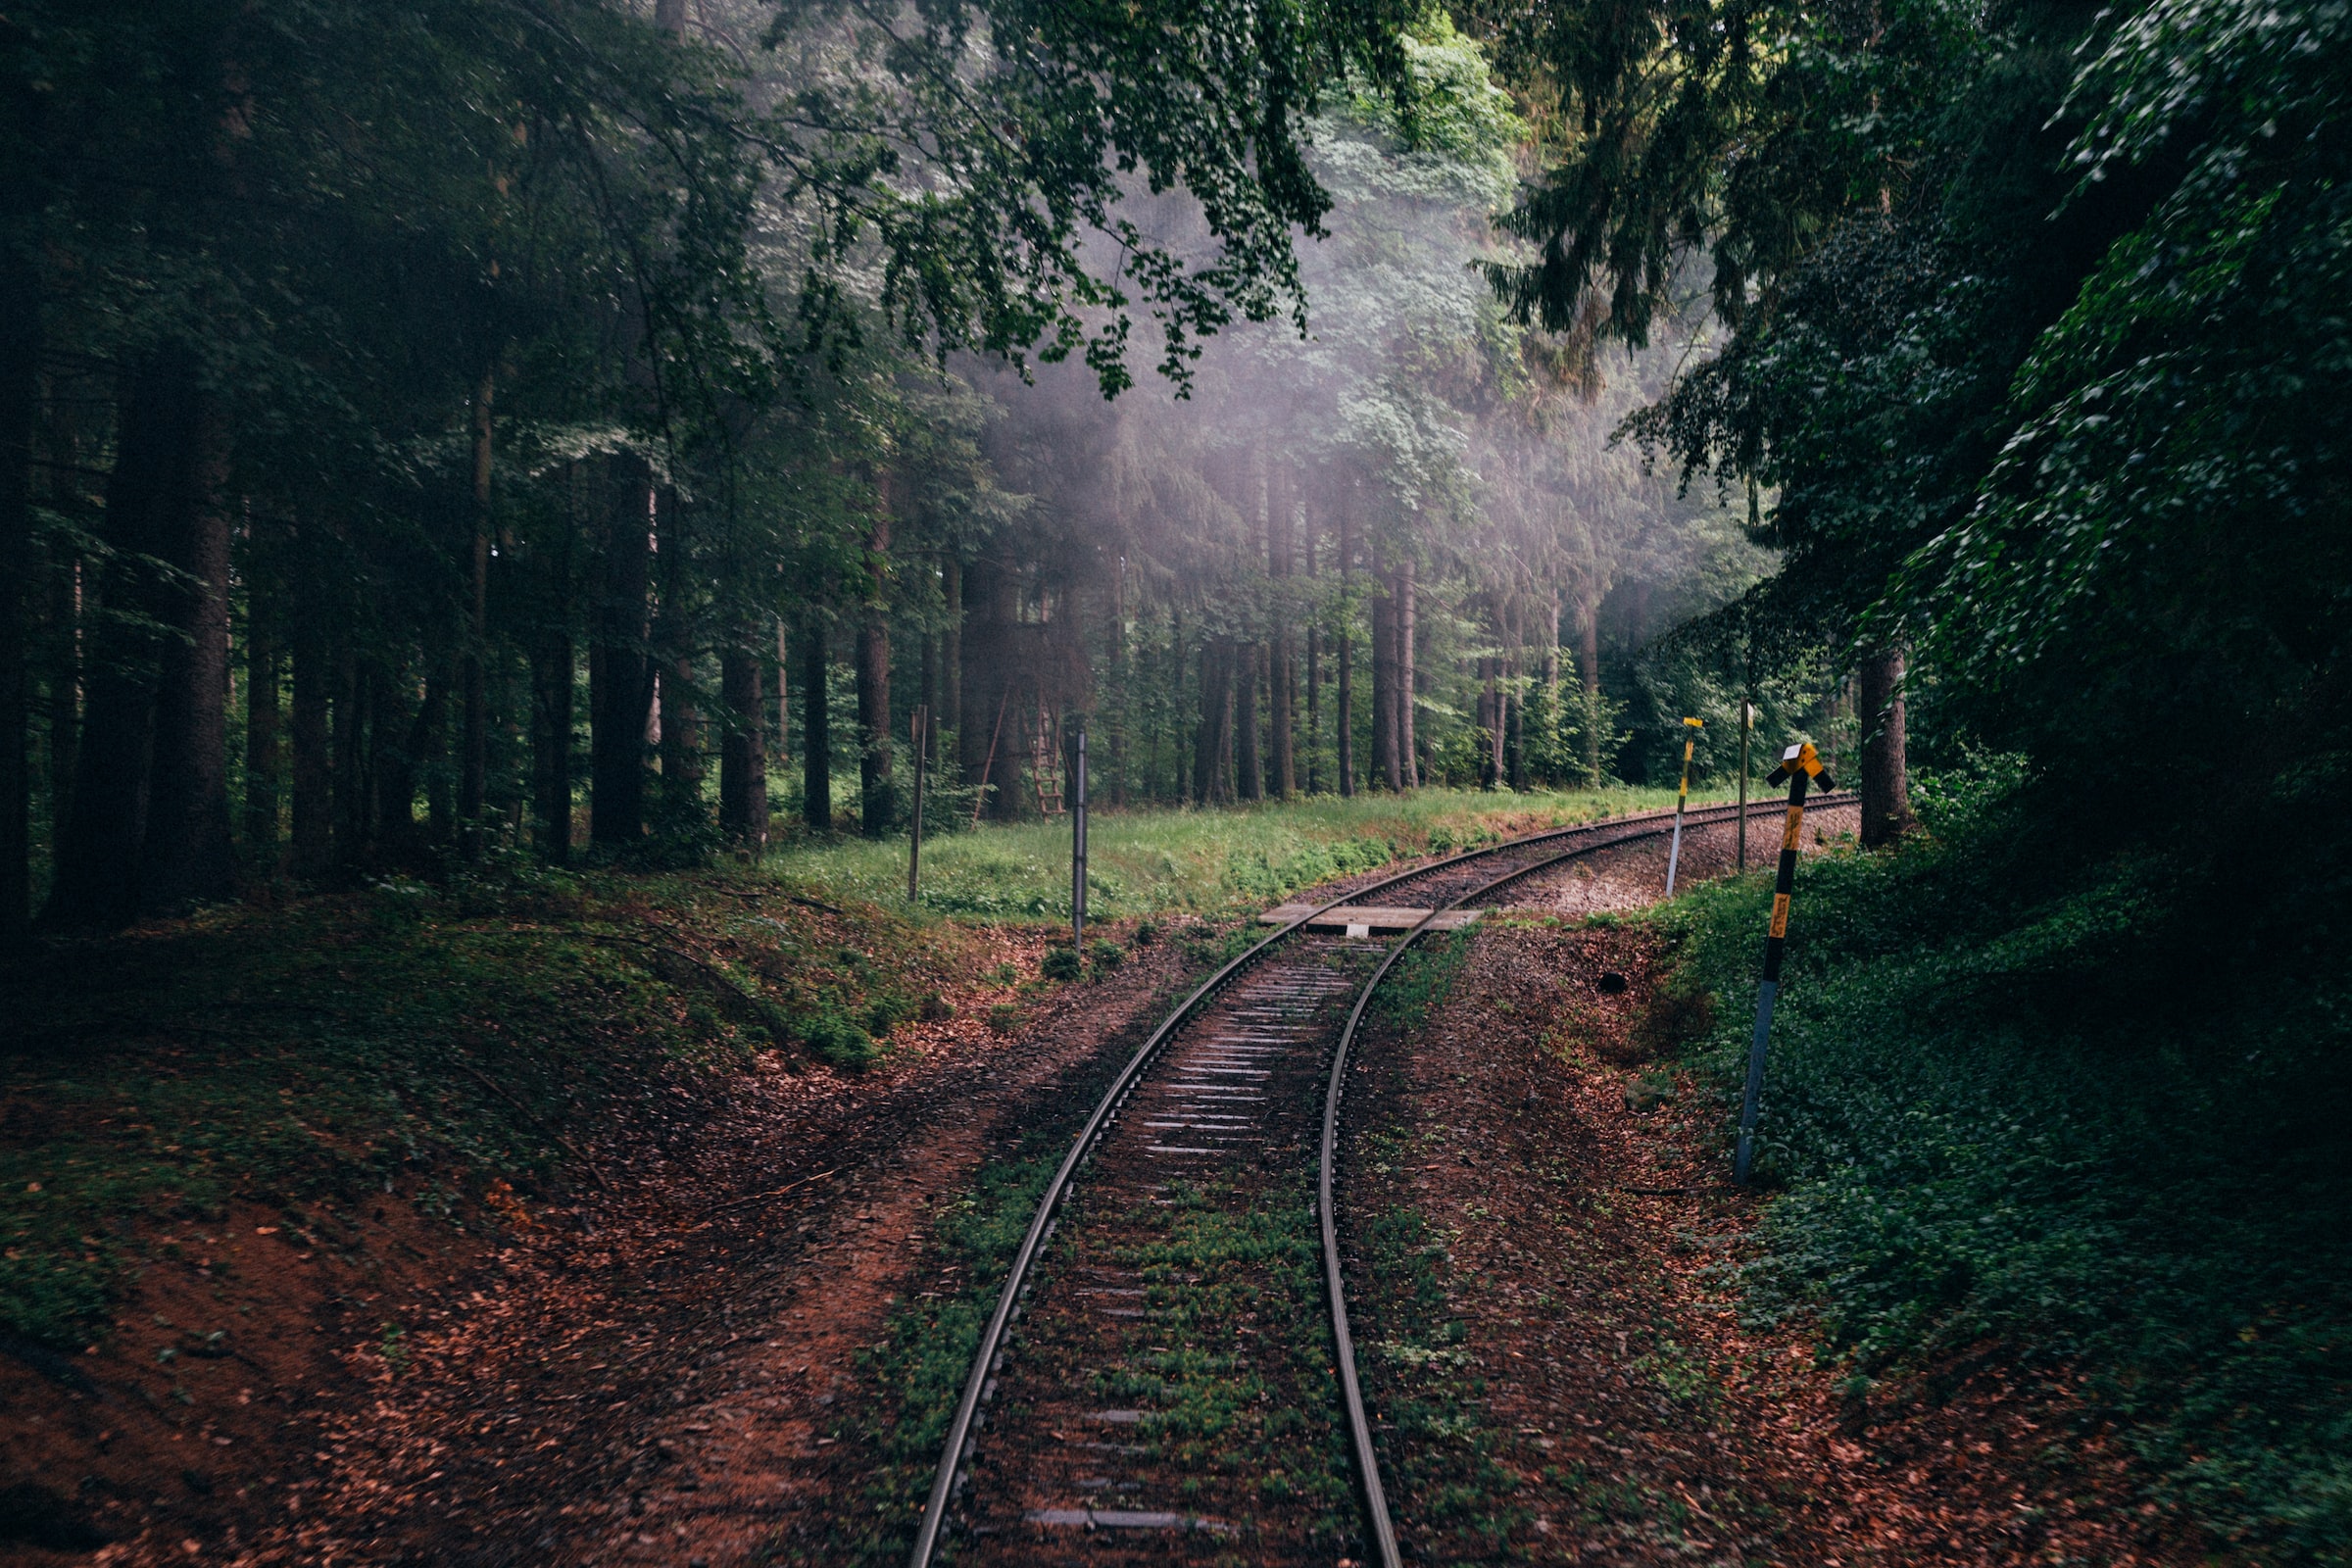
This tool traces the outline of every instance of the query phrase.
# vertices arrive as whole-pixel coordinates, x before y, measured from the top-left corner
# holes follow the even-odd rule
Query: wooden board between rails
[[[1318,915],[1306,921],[1310,928],[1345,930],[1351,934],[1368,935],[1375,931],[1388,932],[1410,930],[1431,914],[1427,907],[1347,906]],[[1477,921],[1482,911],[1475,909],[1443,910],[1430,920],[1430,930],[1446,931],[1459,929]],[[1285,904],[1260,915],[1260,924],[1286,925],[1308,915],[1318,906],[1305,904]]]

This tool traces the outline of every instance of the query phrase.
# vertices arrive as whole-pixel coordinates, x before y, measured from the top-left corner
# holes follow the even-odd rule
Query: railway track
[[[1298,914],[1209,977],[1164,1019],[1113,1080],[1045,1191],[984,1332],[942,1451],[909,1567],[930,1568],[954,1529],[959,1563],[1166,1560],[1171,1536],[1232,1538],[1248,1529],[1253,1558],[1330,1560],[1332,1531],[1364,1542],[1383,1568],[1401,1562],[1356,1375],[1334,1214],[1335,1172],[1348,1055],[1376,991],[1405,952],[1449,910],[1480,907],[1501,889],[1613,847],[1666,837],[1674,816],[1661,812],[1557,829],[1492,845],[1379,880]],[[1259,1429],[1343,1451],[1290,1454],[1305,1478],[1228,1475],[1205,1487],[1194,1444],[1246,1413]],[[1299,1259],[1275,1232],[1305,1201],[1308,1151],[1316,1151],[1311,1204],[1320,1227],[1320,1300],[1301,1301]],[[1426,914],[1385,942],[1342,923],[1349,911],[1394,906],[1401,893]],[[1303,1331],[1320,1334],[1336,1377],[1319,1379],[1283,1350]],[[1738,820],[1737,806],[1688,811],[1686,828]],[[1182,1419],[1150,1415],[1130,1402],[1147,1396],[1187,1405]],[[1210,1236],[1211,1264],[1170,1244],[1175,1235]],[[1251,1496],[1286,1500],[1287,1526],[1256,1515]],[[1341,1412],[1345,1446],[1315,1436],[1335,1403]],[[1750,821],[1777,818],[1779,803],[1749,804]],[[1202,1373],[1213,1373],[1214,1398],[1197,1397]],[[1017,1362],[1007,1336],[1023,1324]]]

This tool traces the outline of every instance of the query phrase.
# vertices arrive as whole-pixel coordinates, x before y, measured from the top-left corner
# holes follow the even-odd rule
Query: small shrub
[[[954,1018],[956,1014],[956,1008],[937,992],[933,991],[925,996],[920,1005],[918,1016],[925,1022],[939,1022]]]
[[[1048,950],[1040,966],[1040,972],[1046,979],[1064,982],[1078,980],[1083,972],[1083,957],[1075,947],[1057,946]]]
[[[988,973],[988,978],[998,985],[1012,985],[1018,980],[1018,969],[1010,960],[999,964]]]
[[[838,1069],[850,1072],[862,1071],[882,1054],[867,1031],[852,1020],[828,1012],[819,1015],[805,1026],[804,1039],[813,1054]]]
[[[1132,936],[1132,943],[1139,948],[1153,943],[1160,935],[1160,928],[1154,920],[1146,919],[1139,922],[1134,929]]]
[[[863,1021],[867,1032],[878,1039],[885,1038],[901,1023],[914,1014],[916,1008],[911,1000],[897,992],[882,992],[869,999]]]
[[[1098,938],[1087,946],[1087,956],[1091,966],[1098,977],[1115,972],[1123,963],[1124,953],[1116,944]]]
[[[1013,1034],[1021,1025],[1021,1011],[1014,1004],[1001,1003],[992,1005],[988,1010],[987,1023],[992,1032],[1002,1036]]]

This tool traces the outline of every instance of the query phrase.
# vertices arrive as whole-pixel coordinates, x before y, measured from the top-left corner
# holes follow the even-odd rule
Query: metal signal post
[[[1788,811],[1777,873],[1758,1006],[1746,1075],[1734,1181],[1745,1187],[1750,1175],[1771,1018],[1781,971],[1795,869],[1798,858],[1805,797],[1815,779],[1825,791],[1836,787],[1810,743],[1789,747],[1766,782],[1789,785]]]
[[[1687,716],[1681,721],[1691,733],[1686,734],[1686,741],[1665,889],[1666,896],[1673,896],[1679,862],[1679,853],[1689,786],[1689,777],[1694,749],[1695,731],[1704,728],[1702,719]]]

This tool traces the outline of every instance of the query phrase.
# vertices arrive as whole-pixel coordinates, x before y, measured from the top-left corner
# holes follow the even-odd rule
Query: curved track
[[[978,1537],[1009,1535],[1011,1525],[1082,1529],[1104,1547],[1090,1558],[1125,1556],[1112,1542],[1164,1540],[1168,1531],[1223,1532],[1229,1527],[1209,1514],[1116,1506],[1147,1483],[1086,1476],[1081,1471],[1133,1467],[1144,1446],[1113,1442],[1141,1412],[1087,1407],[1145,1307],[1144,1276],[1123,1262],[1143,1240],[1131,1216],[1149,1216],[1213,1173],[1227,1201],[1247,1206],[1281,1180],[1313,1132],[1313,1089],[1323,1090],[1318,1183],[1324,1302],[1367,1534],[1385,1568],[1400,1563],[1353,1362],[1334,1215],[1335,1155],[1348,1054],[1377,986],[1444,910],[1475,906],[1500,888],[1586,856],[1672,832],[1671,811],[1559,828],[1485,847],[1358,887],[1279,928],[1212,975],[1172,1010],[1115,1077],[1044,1192],[984,1332],[950,1428],[910,1559],[911,1568],[930,1568],[955,1505],[970,1484],[983,1419],[1004,1371],[1006,1331],[1019,1318],[1081,1168],[1090,1166],[1088,1219],[1057,1260],[1054,1298],[1024,1356],[1057,1373],[990,1443],[998,1494],[963,1519]],[[1406,889],[1429,916],[1386,945],[1339,937],[1312,921]],[[1688,811],[1687,828],[1737,820],[1737,806]],[[1223,1324],[1236,1346],[1257,1345],[1258,1326]],[[1750,802],[1750,819],[1777,817],[1780,802]],[[1311,1396],[1311,1391],[1268,1386],[1267,1396]]]

